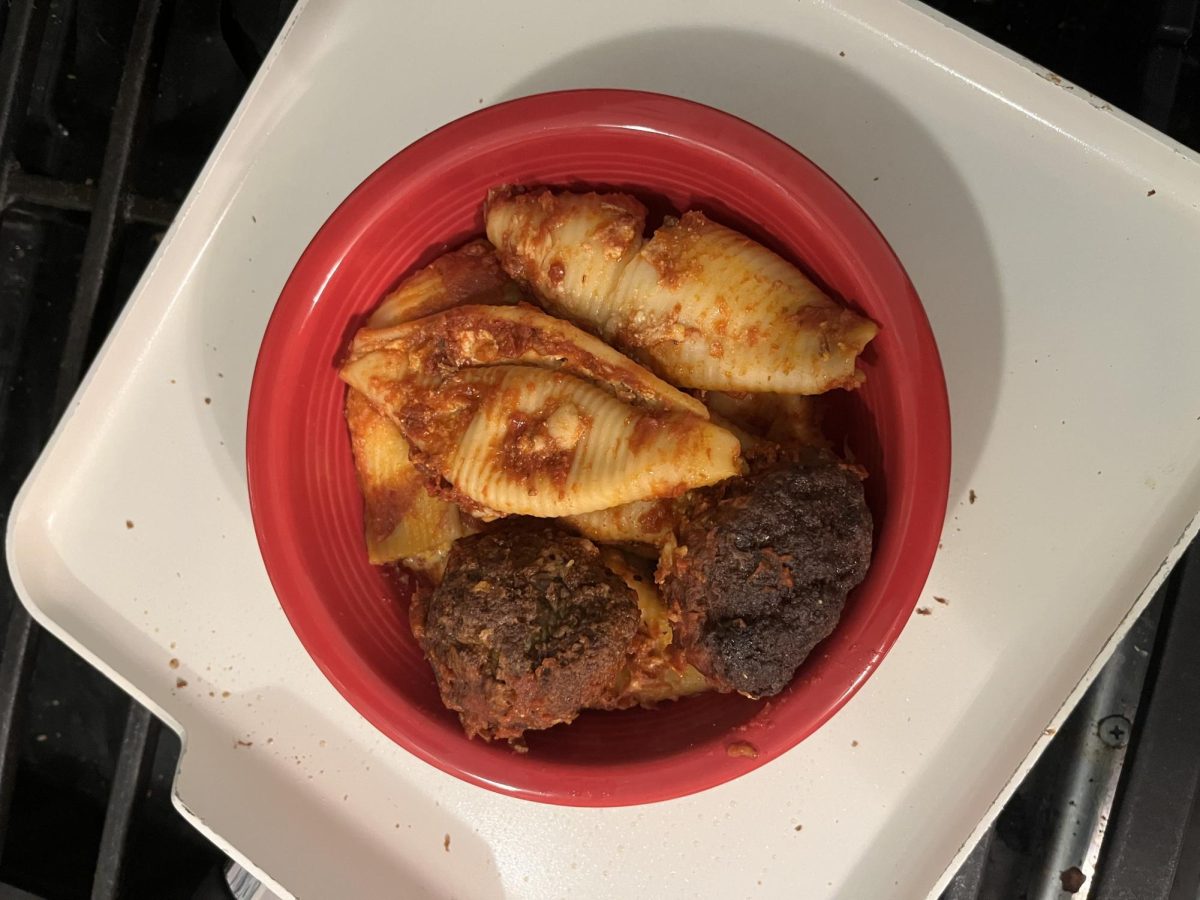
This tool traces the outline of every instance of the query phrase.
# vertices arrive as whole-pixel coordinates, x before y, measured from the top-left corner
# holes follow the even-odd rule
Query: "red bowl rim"
[[[894,251],[863,209],[819,167],[792,146],[750,122],[716,108],[674,96],[642,91],[591,88],[548,92],[510,100],[472,112],[435,129],[390,157],[344,199],[310,240],[285,283],[266,326],[253,374],[247,416],[246,455],[249,504],[260,551],[277,599],[302,645],[329,681],[356,710],[394,742],[437,769],[475,785],[509,796],[561,805],[593,807],[627,806],[679,798],[716,786],[755,769],[795,747],[841,709],[875,671],[911,617],[936,553],[948,501],[951,456],[948,395],[936,342],[917,293]],[[704,761],[708,757],[685,753],[671,758],[671,765],[627,763],[604,768],[609,790],[546,790],[496,783],[435,754],[397,725],[379,694],[362,691],[343,680],[339,659],[354,653],[345,636],[293,605],[287,572],[272,564],[271,532],[278,517],[270,500],[269,473],[265,468],[264,413],[269,404],[269,380],[283,343],[270,340],[292,313],[282,300],[299,289],[301,269],[316,256],[333,261],[342,259],[362,231],[338,226],[355,224],[376,202],[375,185],[389,177],[392,168],[440,142],[484,141],[502,131],[527,130],[531,121],[555,120],[557,126],[595,127],[594,114],[602,109],[607,117],[624,114],[627,126],[648,127],[722,151],[705,138],[718,128],[733,128],[755,144],[755,168],[762,172],[780,171],[781,184],[791,177],[781,173],[798,165],[808,169],[828,201],[844,204],[870,249],[872,279],[890,285],[892,295],[906,294],[918,349],[912,381],[923,385],[917,423],[901,432],[914,471],[911,480],[927,486],[920,504],[905,495],[896,505],[895,529],[904,535],[905,566],[915,573],[907,602],[887,605],[892,614],[861,671],[805,725],[754,758],[742,758],[736,771]],[[369,673],[376,691],[393,693],[381,679]]]

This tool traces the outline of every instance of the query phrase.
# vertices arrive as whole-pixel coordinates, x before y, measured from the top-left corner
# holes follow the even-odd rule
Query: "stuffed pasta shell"
[[[608,569],[622,578],[636,596],[640,619],[624,665],[607,691],[590,706],[600,709],[621,709],[637,705],[648,707],[712,689],[713,685],[700,671],[686,661],[683,650],[675,640],[666,603],[654,581],[653,566],[642,560],[634,560],[611,548],[604,548],[602,557]]]
[[[656,549],[664,544],[673,534],[678,518],[678,497],[646,500],[639,500],[619,506],[563,517],[563,523],[583,536],[600,543],[616,543],[626,545],[642,545]]]
[[[521,291],[500,265],[490,243],[485,240],[475,240],[457,250],[445,253],[427,266],[412,274],[383,299],[367,321],[367,328],[384,328],[436,313],[463,304],[515,304],[521,300]]]
[[[713,419],[721,421],[727,427],[744,429],[746,433],[778,444],[817,447],[827,447],[828,443],[821,430],[821,398],[812,396],[764,393],[729,394],[718,392],[709,392],[704,401]]]
[[[485,519],[514,514],[544,517],[564,516],[604,509],[637,500],[678,495],[689,489],[718,482],[740,472],[740,446],[733,434],[689,412],[637,408],[573,375],[529,366],[499,365],[464,369],[441,379],[396,379],[393,373],[404,367],[401,351],[380,349],[342,369],[343,377],[396,424],[413,449],[413,460],[439,492]]]
[[[474,520],[461,512],[458,506],[426,490],[426,477],[412,463],[407,442],[396,426],[360,393],[349,388],[346,399],[345,414],[364,507],[364,527],[368,558],[374,565],[400,561],[409,567],[437,578],[453,540],[475,530]],[[479,240],[446,254],[408,277],[380,303],[368,320],[369,329],[382,330],[465,303],[516,303],[521,292],[500,266],[488,241]]]
[[[425,476],[412,465],[407,442],[391,421],[377,412],[363,394],[352,390],[347,395],[346,416],[360,486],[364,499],[364,525],[369,560],[375,565],[401,560],[411,567],[423,571],[437,570],[454,540],[475,530],[470,517],[462,514],[456,505],[434,496],[425,489]]]
[[[386,350],[394,364],[393,379],[435,378],[467,367],[518,364],[563,370],[594,384],[627,403],[652,409],[676,410],[707,419],[707,410],[699,400],[678,390],[594,336],[527,303],[516,306],[487,306],[470,304],[388,328],[360,330],[350,346],[348,369],[374,351]]]
[[[523,193],[501,190],[490,195],[486,211],[487,233],[506,272],[530,287],[551,310],[581,322],[676,385],[689,388],[811,394],[859,385],[863,377],[855,362],[877,330],[873,322],[835,303],[793,265],[750,239],[693,211],[663,224],[649,241],[642,239],[647,210],[634,198],[621,194]]]

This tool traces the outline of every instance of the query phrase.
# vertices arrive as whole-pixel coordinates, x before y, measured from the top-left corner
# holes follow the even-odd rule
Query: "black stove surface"
[[[83,373],[128,296],[296,0],[7,0],[0,9],[0,522]],[[1200,639],[1200,560],[1185,559],[947,891],[949,900],[1071,896],[1138,898],[1196,897],[1200,888],[1200,817],[1192,822],[1192,804],[1200,805],[1200,728],[1200,667],[1190,651]],[[4,574],[0,578],[0,896],[172,898],[221,896],[225,857],[175,813],[169,798],[179,739],[68,649],[31,623]],[[1197,25],[1197,0],[938,0],[931,5],[1194,147],[1200,148],[1200,56],[1187,43]]]
[[[2,519],[88,363],[131,292],[294,2],[111,2],[107,0],[13,0],[0,11],[0,197],[0,508]],[[0,658],[0,897],[8,886],[42,898],[111,897],[189,898],[224,856],[173,810],[170,787],[179,753],[179,740],[61,643],[30,624],[5,576],[0,578],[0,622],[7,623]]]

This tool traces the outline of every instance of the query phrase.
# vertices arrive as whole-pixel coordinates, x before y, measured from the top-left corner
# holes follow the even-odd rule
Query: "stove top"
[[[4,6],[0,55],[0,352],[0,512],[3,517],[82,374],[128,297],[292,6],[291,2],[112,3],[107,0],[14,1]],[[211,870],[224,870],[225,857],[177,814],[171,804],[171,783],[179,753],[179,739],[84,661],[30,622],[6,578],[0,578],[0,621],[7,623],[0,658],[0,895],[9,886],[43,898],[114,897],[192,898]]]

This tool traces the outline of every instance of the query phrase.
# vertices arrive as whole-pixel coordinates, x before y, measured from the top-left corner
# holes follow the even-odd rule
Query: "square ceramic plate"
[[[934,891],[1035,755],[1191,535],[1200,501],[1200,303],[1200,169],[1195,156],[1092,98],[921,9],[893,0],[612,3],[571,6],[522,0],[486,5],[313,0],[298,7],[25,488],[9,523],[9,560],[19,592],[36,617],[184,735],[176,801],[187,817],[280,890],[309,897],[622,895],[915,897]],[[506,798],[443,775],[382,738],[325,681],[292,634],[263,571],[249,517],[244,470],[245,414],[251,374],[270,308],[300,251],[340,200],[380,163],[418,136],[483,104],[545,90],[591,85],[668,92],[723,108],[772,131],[818,163],[861,204],[893,245],[922,296],[942,353],[951,398],[955,458],[947,523],[921,609],[876,675],[827,726],[781,758],[729,784],[676,801],[622,809],[568,809]]]

